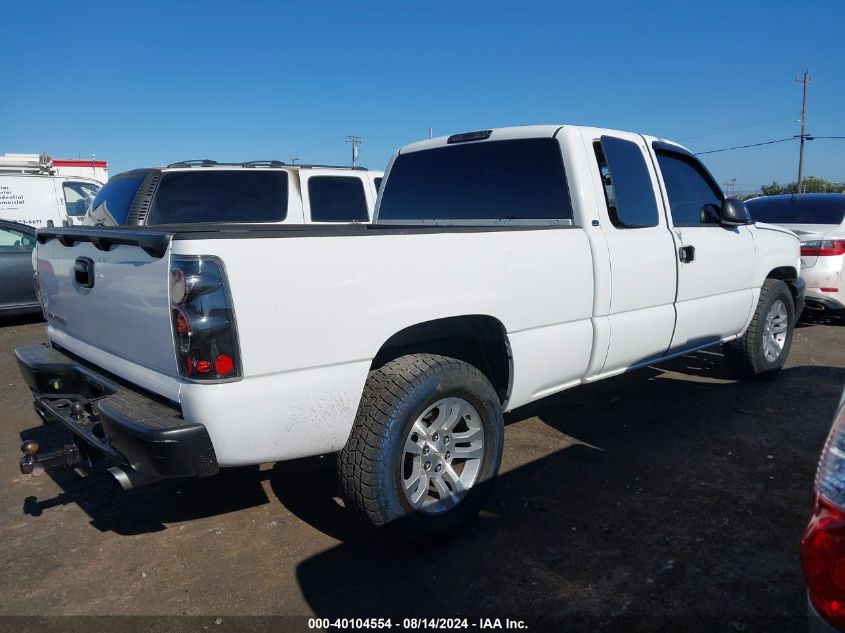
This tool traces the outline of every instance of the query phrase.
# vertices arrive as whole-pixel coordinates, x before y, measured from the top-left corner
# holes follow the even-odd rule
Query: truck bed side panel
[[[513,356],[514,376],[511,405],[515,406],[578,382],[586,371],[592,337],[593,276],[589,246],[584,232],[576,227],[510,231],[466,232],[456,229],[432,233],[299,238],[174,240],[173,253],[217,255],[226,265],[238,326],[244,373],[243,381],[218,386],[184,385],[180,399],[186,416],[207,426],[222,465],[283,459],[340,449],[347,439],[372,359],[391,335],[414,324],[452,316],[491,315],[505,326]],[[254,443],[230,442],[223,438],[236,434],[253,433]],[[249,424],[242,413],[249,406]]]

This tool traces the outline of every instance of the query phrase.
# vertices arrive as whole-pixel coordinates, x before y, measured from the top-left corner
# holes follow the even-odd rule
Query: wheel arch
[[[510,395],[513,383],[513,358],[506,330],[501,321],[489,315],[476,314],[447,317],[418,323],[407,327],[395,333],[383,343],[372,361],[371,369],[377,368],[400,356],[413,353],[432,353],[452,357],[475,366],[491,381],[502,403],[506,403]]]
[[[775,279],[784,281],[789,289],[793,299],[793,304],[796,309],[796,318],[800,311],[799,306],[803,306],[803,288],[799,281],[799,275],[797,270],[791,266],[783,266],[772,269],[766,276],[766,279]]]

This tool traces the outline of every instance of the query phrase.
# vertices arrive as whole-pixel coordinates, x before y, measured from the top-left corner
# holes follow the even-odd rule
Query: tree
[[[771,185],[765,185],[761,186],[761,191],[762,195],[766,196],[773,195],[777,195],[783,192],[783,187],[776,181],[772,181]]]
[[[808,176],[803,180],[803,189],[805,193],[840,193],[845,192],[845,183],[839,182],[833,182],[820,177]],[[761,192],[763,196],[783,194],[793,194],[798,193],[798,185],[796,181],[783,186],[774,181],[769,185],[765,185],[761,186]]]

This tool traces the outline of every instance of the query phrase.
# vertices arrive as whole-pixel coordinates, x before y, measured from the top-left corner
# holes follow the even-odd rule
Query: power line
[[[776,140],[744,145],[718,149],[695,153],[695,155],[702,155],[747,148],[767,145],[779,143],[794,140],[795,136]]]
[[[747,124],[735,127],[711,131],[698,134],[691,136],[681,137],[677,140],[684,141],[693,140],[699,138],[721,134],[728,132],[736,131],[758,126],[767,125],[772,123],[794,118],[794,115],[788,115],[765,121]]]
[[[779,143],[800,138],[800,134],[792,137],[758,143],[751,144],[718,149],[695,153],[695,155],[701,155],[747,148]],[[809,134],[805,134],[805,139],[808,141],[819,139],[845,139],[845,136],[820,136]]]

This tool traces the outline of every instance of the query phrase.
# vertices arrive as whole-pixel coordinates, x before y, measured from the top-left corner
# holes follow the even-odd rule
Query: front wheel
[[[339,456],[339,477],[346,504],[372,527],[385,527],[418,540],[428,540],[454,531],[473,519],[482,506],[500,464],[503,444],[503,422],[501,406],[496,391],[483,373],[473,366],[453,358],[429,354],[413,354],[396,359],[370,372],[350,438]]]
[[[741,380],[775,376],[783,366],[790,350],[795,324],[794,302],[788,287],[782,280],[766,279],[761,289],[759,301],[749,326],[743,336],[724,345],[725,356],[731,375]]]

